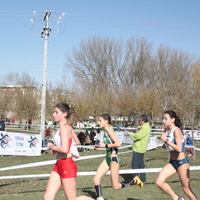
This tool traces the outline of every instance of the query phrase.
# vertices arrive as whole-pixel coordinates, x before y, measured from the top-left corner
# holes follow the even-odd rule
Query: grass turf
[[[111,188],[110,177],[109,175],[104,176],[102,180],[102,187],[103,195],[106,200],[169,200],[169,197],[159,189],[158,189],[154,183],[158,174],[156,173],[147,173],[147,182],[143,190],[137,186],[130,186],[117,191],[115,191]],[[3,200],[42,200],[48,178],[30,178],[28,179],[14,179],[0,180],[0,199]],[[0,167],[5,167],[18,165],[55,159],[54,155],[46,154],[42,154],[41,157],[37,157],[5,156],[0,158]],[[155,168],[162,167],[167,163],[168,157],[168,153],[162,147],[148,152],[145,155],[145,162],[146,168]],[[5,171],[0,172],[0,176],[22,175],[33,174],[50,174],[53,165],[45,165],[47,166],[32,167],[28,168]],[[93,176],[77,176],[77,195],[86,195],[95,198],[93,182]],[[77,161],[78,171],[82,172],[85,171],[95,171],[103,159],[103,157],[97,158]],[[189,199],[182,191],[178,175],[177,174],[169,178],[167,181],[176,193],[186,199]],[[200,189],[199,191],[200,180],[199,171],[190,171],[191,181],[191,187],[198,197],[200,197]],[[132,153],[120,154],[121,164],[120,169],[130,169],[132,156]],[[189,158],[191,166],[200,166],[200,152],[196,150],[196,159]],[[100,154],[104,154],[106,151],[98,151],[90,150],[90,152],[80,152],[81,156]],[[58,192],[55,200],[60,200],[65,199],[62,187]],[[130,179],[130,175],[126,174],[120,176],[120,181],[126,179]],[[196,147],[200,148],[200,143],[196,142]],[[131,149],[127,148],[120,151],[122,152]]]

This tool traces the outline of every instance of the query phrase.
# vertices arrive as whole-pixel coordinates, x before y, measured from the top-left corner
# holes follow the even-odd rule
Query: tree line
[[[58,83],[54,83],[48,82],[47,86],[46,105],[46,119],[52,119],[52,111],[56,102],[65,102],[75,107],[78,114],[81,119],[88,119],[88,115],[96,118],[99,114],[108,113],[112,116],[122,117],[126,116],[130,121],[136,118],[137,115],[143,113],[149,115],[152,124],[158,116],[162,116],[164,110],[171,109],[177,112],[186,125],[198,126],[200,113],[200,60],[194,56],[180,50],[172,49],[163,45],[155,49],[152,43],[148,42],[145,38],[132,38],[126,41],[115,39],[96,37],[91,37],[86,40],[82,40],[77,48],[73,49],[70,55],[66,55],[63,80]],[[40,116],[41,86],[35,82],[33,78],[25,73],[21,75],[17,74],[10,74],[5,77],[3,84],[20,84],[27,88],[23,95],[18,95],[9,93],[0,96],[0,113],[7,113],[11,111],[20,119],[29,118],[34,120],[38,120]],[[35,87],[34,92],[27,87]],[[77,120],[73,119],[74,123]]]

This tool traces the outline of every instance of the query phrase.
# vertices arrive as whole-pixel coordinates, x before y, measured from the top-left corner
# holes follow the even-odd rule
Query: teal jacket
[[[145,153],[147,150],[149,139],[151,131],[151,130],[150,126],[148,122],[147,122],[143,124],[140,129],[138,129],[136,133],[130,133],[130,135],[129,135],[132,140],[134,140],[133,146],[132,147],[133,151],[140,153]]]

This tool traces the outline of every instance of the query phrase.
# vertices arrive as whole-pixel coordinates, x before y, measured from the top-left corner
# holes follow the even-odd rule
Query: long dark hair
[[[180,127],[178,128],[182,129],[183,125],[179,117],[174,111],[168,110],[163,113],[165,114],[169,114],[170,118],[175,118],[175,123],[174,121],[175,126]]]
[[[72,113],[71,109],[69,105],[65,103],[60,103],[56,104],[55,108],[56,106],[59,110],[60,108],[60,111],[64,113],[65,111],[67,114],[66,118],[68,118],[66,119],[70,118],[70,117]]]
[[[103,119],[108,121],[108,124],[112,125],[111,119],[110,115],[106,113],[107,114],[102,114],[98,117],[102,117]]]

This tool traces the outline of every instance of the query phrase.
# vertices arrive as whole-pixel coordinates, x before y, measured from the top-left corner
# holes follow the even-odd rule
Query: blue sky
[[[35,21],[34,27],[30,20],[34,17],[33,11],[46,11],[44,10],[66,13],[62,19],[62,33],[56,34],[57,30],[54,22],[50,22],[49,25],[54,33],[50,34],[48,46],[48,56],[47,81],[56,82],[62,80],[63,69],[65,62],[65,55],[71,53],[72,49],[79,47],[80,40],[86,40],[90,37],[96,36],[127,40],[132,37],[137,38],[143,37],[153,44],[154,48],[158,48],[161,43],[170,48],[174,48],[199,57],[200,53],[200,11],[199,13],[200,4],[200,0],[1,0],[0,15],[0,24],[1,28],[0,35],[0,61],[1,77],[9,73],[16,72],[21,73],[25,72],[41,83],[42,79],[44,40],[39,36],[44,26],[44,22]]]

